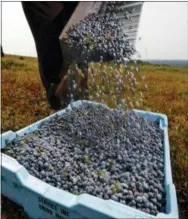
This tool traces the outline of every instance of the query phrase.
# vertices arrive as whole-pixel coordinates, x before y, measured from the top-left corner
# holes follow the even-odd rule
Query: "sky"
[[[142,11],[140,21],[140,25],[138,30],[137,39],[141,37],[141,40],[136,40],[136,47],[142,59],[188,59],[188,2],[145,2]],[[30,30],[22,9],[21,2],[2,2],[2,43],[4,52],[8,54],[13,54],[26,56],[30,56],[37,57],[34,41]]]

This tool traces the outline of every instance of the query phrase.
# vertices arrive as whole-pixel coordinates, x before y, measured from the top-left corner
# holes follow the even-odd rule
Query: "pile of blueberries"
[[[71,57],[68,58],[78,64],[84,60],[86,64],[90,61],[101,61],[99,60],[108,61],[114,61],[117,63],[126,63],[136,51],[134,47],[131,43],[128,37],[123,30],[123,22],[119,19],[118,15],[118,11],[121,11],[121,7],[127,3],[125,2],[102,2],[101,7],[98,13],[93,13],[89,14],[86,18],[75,25],[68,30],[64,37],[64,41],[69,44],[69,49],[73,48],[72,49],[73,53],[69,54]],[[126,12],[125,17],[126,17],[128,12]]]
[[[165,202],[164,175],[163,171],[164,165],[163,131],[159,127],[159,121],[151,121],[140,116],[132,110],[126,112],[122,110],[108,108],[104,105],[100,104],[93,104],[89,102],[84,102],[78,107],[72,107],[72,109],[66,109],[64,114],[52,116],[49,121],[43,122],[38,129],[31,133],[21,137],[18,137],[7,145],[3,152],[14,158],[28,170],[30,174],[56,187],[70,192],[76,195],[87,193],[102,198],[106,200],[111,199],[156,216],[160,212],[165,212]]]

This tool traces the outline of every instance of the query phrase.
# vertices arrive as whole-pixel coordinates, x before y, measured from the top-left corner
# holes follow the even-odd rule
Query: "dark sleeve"
[[[27,5],[34,13],[35,14],[48,20],[52,20],[60,13],[63,8],[63,2],[53,1],[55,2],[47,2],[29,1],[26,1],[22,2],[23,5]]]

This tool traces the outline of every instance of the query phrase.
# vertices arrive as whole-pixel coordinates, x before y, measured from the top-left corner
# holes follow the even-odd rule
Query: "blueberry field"
[[[168,116],[169,124],[169,135],[173,180],[175,184],[177,192],[180,218],[185,218],[188,213],[187,209],[188,203],[188,133],[188,68],[171,67],[166,65],[154,65],[146,63],[139,63],[139,73],[141,76],[145,76],[145,84],[147,84],[147,90],[140,88],[144,96],[142,104],[135,106],[135,108],[149,111],[163,113]],[[17,56],[8,55],[3,58],[1,63],[2,71],[2,132],[9,130],[18,130],[28,125],[49,115],[50,112],[46,103],[45,92],[41,84],[37,64],[37,59],[25,57],[21,59]],[[18,206],[6,198],[2,197],[2,219],[15,218],[27,218],[21,207]],[[112,70],[108,76],[109,80],[114,81],[116,70],[114,64],[109,64]],[[112,99],[110,95],[107,95],[103,98],[109,106],[115,106],[115,99]],[[95,88],[92,83],[90,87],[93,100],[100,101],[99,97],[96,95]],[[94,77],[96,81],[92,82],[99,86],[102,86],[98,77]],[[126,96],[130,95],[126,91],[120,95]],[[112,90],[116,87],[110,86]]]

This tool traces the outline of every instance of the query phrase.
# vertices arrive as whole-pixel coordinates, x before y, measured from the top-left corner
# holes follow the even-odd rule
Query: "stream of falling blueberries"
[[[23,137],[19,137],[8,143],[3,152],[18,160],[32,175],[56,187],[70,192],[76,195],[87,193],[107,200],[111,199],[156,216],[160,212],[165,212],[165,202],[164,175],[163,171],[164,165],[163,131],[159,128],[159,121],[151,121],[136,114],[132,109],[142,105],[143,97],[143,90],[148,88],[144,83],[144,78],[140,76],[136,62],[130,59],[136,50],[128,37],[123,31],[124,22],[119,19],[119,15],[129,18],[134,9],[127,13],[122,12],[126,2],[103,2],[98,14],[89,14],[84,20],[70,28],[64,36],[64,41],[80,55],[68,57],[71,63],[68,76],[69,82],[69,99],[74,101],[85,95],[84,99],[105,103],[96,105],[89,102],[84,102],[78,107],[73,107],[62,115],[57,115],[40,125],[39,129]],[[83,92],[79,85],[87,73],[87,86]]]

